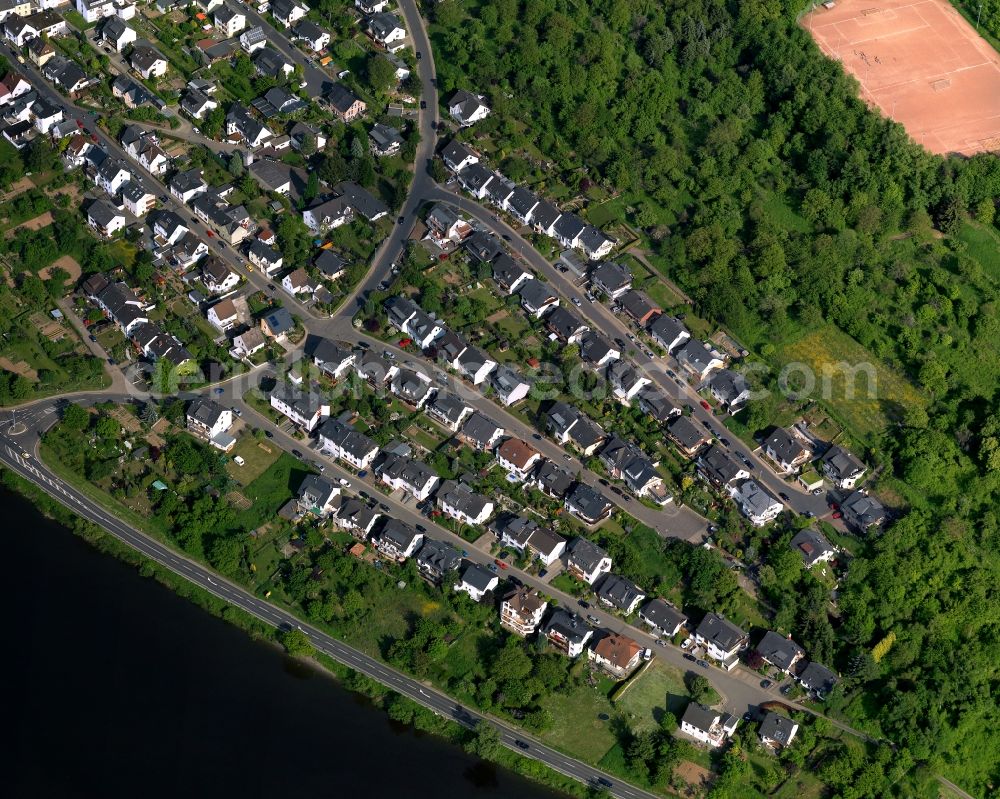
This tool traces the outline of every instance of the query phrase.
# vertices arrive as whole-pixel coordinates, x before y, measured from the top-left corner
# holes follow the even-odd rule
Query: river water
[[[4,725],[15,741],[3,749],[5,780],[16,797],[287,797],[363,797],[413,799],[472,796],[487,799],[554,799],[558,796],[510,772],[494,769],[439,739],[391,724],[385,714],[323,675],[289,662],[281,653],[204,612],[119,561],[95,551],[64,528],[45,519],[21,497],[0,492],[7,546],[2,586],[8,613]]]

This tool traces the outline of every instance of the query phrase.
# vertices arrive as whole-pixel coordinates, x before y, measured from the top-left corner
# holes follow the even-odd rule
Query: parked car
[[[683,654],[684,659],[694,662],[698,659],[694,655],[689,652],[687,652]]]
[[[88,339],[92,342],[97,342],[97,337],[93,335],[90,335]]]
[[[297,458],[301,459],[304,457],[302,452],[296,449],[292,449],[292,455]]]
[[[575,306],[580,307],[583,305],[578,297],[574,297],[573,296],[572,301]]]
[[[692,645],[693,641],[690,637],[686,637],[681,644],[681,649],[686,650]]]
[[[273,438],[273,433],[269,430],[265,430],[264,433],[265,437],[269,439]]]
[[[589,608],[591,604],[585,600],[581,599],[579,600],[578,601],[578,605],[583,608]]]
[[[648,661],[652,659],[652,649],[647,647],[643,651],[642,656],[643,660]]]
[[[421,60],[422,56],[422,55],[421,51],[415,51],[415,56],[417,60]]]
[[[422,100],[420,102],[420,107],[421,109],[425,109],[427,108],[427,104],[426,101]]]
[[[495,559],[493,563],[501,569],[506,569],[508,568],[507,564],[502,561],[498,559]]]
[[[821,495],[823,493],[823,489],[821,488],[817,488],[812,490],[812,495],[817,496]]]
[[[697,665],[704,668],[708,668],[709,666],[708,662],[702,659],[697,659],[699,660],[696,660]]]
[[[589,613],[586,618],[592,623],[597,626],[601,626],[601,620],[597,617]]]
[[[779,492],[779,498],[787,502],[791,501],[790,500],[789,496],[784,492]]]
[[[667,647],[667,643],[661,639],[657,639],[656,641],[656,645],[663,647]]]
[[[546,577],[548,573],[547,569],[541,569],[539,573],[539,577],[541,578],[545,578]]]
[[[760,683],[761,688],[766,690],[772,687],[773,683],[770,679],[763,679]]]
[[[358,472],[358,477],[361,479],[365,479],[363,478],[367,477],[368,472],[365,470],[361,470],[363,471]]]
[[[415,524],[415,529],[419,532],[427,534],[427,528],[421,524]]]
[[[344,478],[339,478],[339,481],[340,485],[348,488],[352,487],[350,481]]]
[[[225,392],[224,391],[221,387],[218,387],[212,390],[215,395],[221,395]]]

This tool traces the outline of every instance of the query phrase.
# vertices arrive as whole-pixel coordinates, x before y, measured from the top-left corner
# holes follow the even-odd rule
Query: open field
[[[554,694],[544,699],[542,705],[551,712],[554,722],[552,727],[541,736],[545,741],[566,751],[572,751],[578,756],[591,762],[598,762],[616,743],[611,720],[614,715],[614,708],[604,692],[588,685],[583,685],[568,694]]]
[[[967,155],[1000,149],[1000,57],[946,0],[885,0],[874,4],[869,0],[840,0],[833,9],[820,8],[803,18],[803,23],[824,53],[842,63],[845,69],[859,81],[863,99],[903,125],[914,140],[936,154],[960,153]]]
[[[278,457],[278,447],[270,442],[258,441],[251,435],[243,434],[239,439],[235,447],[229,454],[230,460],[226,465],[226,469],[229,475],[242,486],[247,486],[259,477]],[[243,466],[239,466],[231,459],[241,455],[245,462]]]
[[[779,349],[782,363],[798,362],[810,368],[816,381],[808,395],[820,400],[859,438],[867,438],[885,428],[889,421],[900,417],[903,407],[926,406],[926,399],[908,380],[876,359],[856,341],[832,325],[824,325]]]
[[[654,729],[659,725],[664,712],[670,712],[679,718],[687,704],[688,692],[684,685],[682,673],[677,669],[662,663],[655,661],[639,676],[633,681],[616,700],[615,705],[625,714],[631,728],[638,731]]]

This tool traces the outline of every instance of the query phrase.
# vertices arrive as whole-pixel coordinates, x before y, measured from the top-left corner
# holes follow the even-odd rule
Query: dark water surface
[[[2,491],[0,498],[5,542],[3,589],[7,613],[4,726],[12,741],[3,747],[5,795],[20,797],[351,797],[414,799],[474,796],[486,799],[553,799],[554,794],[509,772],[498,771],[438,739],[391,725],[385,714],[318,673],[289,662],[274,648],[251,641],[244,633],[211,616],[113,558],[97,552],[62,527],[43,518],[22,498]]]

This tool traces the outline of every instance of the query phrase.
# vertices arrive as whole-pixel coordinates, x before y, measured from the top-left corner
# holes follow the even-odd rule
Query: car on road
[[[790,502],[790,499],[786,492],[779,492],[779,498],[785,501],[786,502]]]
[[[88,339],[92,342],[97,342],[97,337],[93,335],[90,335]]]
[[[297,458],[301,459],[305,458],[302,452],[296,449],[292,449],[292,455]]]
[[[810,519],[815,518],[815,514],[811,511],[806,510],[803,514],[804,518]]]
[[[314,463],[315,468],[321,473],[325,472],[325,465],[320,463]]]
[[[211,230],[207,230],[206,233],[206,235],[210,238],[214,238],[215,233]]]
[[[221,395],[225,392],[222,388],[218,387],[212,390],[215,395]]]
[[[494,560],[494,563],[502,569],[506,569],[508,568],[507,564],[498,558]]]
[[[675,378],[675,382],[678,386],[683,387],[684,385],[683,381],[679,378]]]
[[[702,659],[697,659],[699,660],[696,660],[697,665],[703,668],[708,668],[709,666],[708,662]]]
[[[238,408],[234,406],[230,409],[237,417],[241,417],[242,415],[242,411]]]
[[[523,750],[527,750],[530,748],[528,743],[520,739],[516,739],[514,743],[519,748]]]
[[[533,433],[531,437],[535,440],[542,440],[542,436],[541,435],[537,433]]]
[[[711,406],[706,400],[702,399],[698,403],[707,411],[711,411]]]
[[[596,302],[596,297],[589,291],[585,293],[585,296],[588,301],[588,302],[592,303]]]
[[[712,432],[711,424],[706,420],[701,420],[701,425],[707,430],[711,432]]]
[[[586,618],[593,624],[597,626],[601,626],[601,620],[597,617],[592,614],[588,614]]]
[[[492,563],[488,564],[488,569],[494,573],[498,573],[498,568],[496,564],[495,563]]]
[[[684,658],[685,659],[694,662],[697,660],[696,656],[689,652],[685,652],[683,656]]]
[[[609,780],[602,777],[597,778],[597,783],[601,786],[607,788],[613,788],[613,783]]]
[[[572,297],[572,301],[575,306],[579,307],[583,306],[581,300],[577,297]]]
[[[383,353],[383,357],[384,357],[389,360],[395,360],[395,354],[388,350],[384,350]]]
[[[345,487],[350,488],[352,487],[350,481],[344,478],[339,478],[338,482],[341,486]]]
[[[648,661],[652,659],[652,649],[647,647],[643,651],[642,656],[643,660]]]
[[[420,102],[420,107],[421,109],[425,109],[427,108],[427,104],[426,101],[422,100]]]
[[[511,237],[507,234],[502,234],[502,237],[504,240],[509,242],[512,241]]]
[[[677,376],[676,375],[672,370],[668,368],[666,371],[667,375],[673,378]]]
[[[831,515],[833,519],[838,519],[842,518],[842,514],[840,511],[836,511],[831,514]]]
[[[657,639],[656,641],[656,645],[666,648],[667,647],[667,643],[661,639]]]
[[[590,607],[590,603],[585,600],[582,599],[578,600],[578,605],[581,607],[586,609]]]
[[[421,60],[422,56],[422,55],[421,51],[415,51],[415,56],[417,60]]]
[[[787,683],[780,688],[779,691],[782,695],[788,695],[791,691],[793,687],[793,683]]]
[[[812,490],[812,492],[811,492],[813,496],[818,496],[822,494],[823,493],[823,489],[821,488],[817,488]]]
[[[265,430],[264,433],[265,437],[269,439],[273,438],[273,433],[269,430]]]
[[[403,224],[405,221],[405,216],[402,216],[402,215],[398,217],[397,222],[399,224]]]
[[[379,508],[385,512],[389,512],[390,510],[389,506],[387,504],[383,503],[379,503]]]
[[[415,529],[419,532],[427,534],[427,529],[424,525],[420,524],[416,524]]]
[[[362,479],[366,478],[368,474],[367,470],[363,470],[359,472],[358,471],[358,476],[361,480]]]
[[[773,683],[770,679],[763,679],[760,683],[761,688],[766,690],[772,687]]]
[[[541,569],[539,573],[539,578],[543,578],[547,577],[548,573],[547,569]]]
[[[274,292],[272,291],[276,291],[276,286],[272,283],[273,284],[268,284],[268,290]]]

